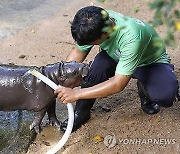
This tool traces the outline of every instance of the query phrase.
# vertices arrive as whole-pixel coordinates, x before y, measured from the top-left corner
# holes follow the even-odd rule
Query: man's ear
[[[104,31],[101,37],[102,39],[107,38],[109,37],[109,33],[105,31],[105,33]]]

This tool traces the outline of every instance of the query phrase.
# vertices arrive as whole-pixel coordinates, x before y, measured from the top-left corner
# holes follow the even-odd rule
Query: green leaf
[[[153,2],[149,3],[150,9],[157,9],[158,7],[158,10],[162,9],[162,7],[168,2],[164,0],[156,0]]]
[[[175,10],[174,13],[177,18],[180,18],[180,11],[179,10]]]
[[[172,41],[175,39],[173,34],[171,33],[173,32],[167,31],[166,35],[167,33],[167,38]]]
[[[173,27],[174,25],[174,20],[171,18],[167,18],[166,21],[166,25],[169,27]]]
[[[164,15],[167,16],[168,14],[174,6],[175,4],[175,0],[171,0],[171,2],[167,2],[165,6],[165,8]]]

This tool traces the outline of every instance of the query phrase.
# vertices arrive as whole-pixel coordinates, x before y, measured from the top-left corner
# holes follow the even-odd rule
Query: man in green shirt
[[[76,101],[75,114],[75,120],[73,130],[76,130],[90,118],[90,110],[94,103],[96,98],[105,97],[122,91],[126,86],[131,78],[137,79],[138,92],[141,100],[141,107],[144,112],[148,114],[154,114],[158,113],[161,107],[170,107],[178,96],[178,82],[174,73],[172,64],[170,64],[170,58],[166,51],[164,43],[154,29],[148,24],[138,19],[132,18],[110,10],[105,10],[102,8],[94,6],[89,6],[81,9],[77,12],[72,23],[71,28],[72,35],[78,46],[67,56],[67,61],[73,61],[82,62],[86,57],[94,45],[100,45],[100,52],[96,55],[94,59],[90,64],[90,69],[88,75],[83,80],[82,89],[74,89],[62,87],[56,90],[55,93],[60,100],[64,103],[67,103]],[[61,124],[61,130],[65,132],[67,125],[67,120]]]

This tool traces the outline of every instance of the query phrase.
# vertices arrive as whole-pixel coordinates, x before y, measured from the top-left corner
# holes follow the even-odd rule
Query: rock
[[[19,58],[24,59],[26,56],[27,55],[20,55]]]
[[[102,106],[101,107],[102,109],[107,112],[111,111],[111,108],[105,104]]]

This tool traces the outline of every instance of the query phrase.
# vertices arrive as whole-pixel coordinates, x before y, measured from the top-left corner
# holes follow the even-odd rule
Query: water
[[[38,21],[46,18],[53,15],[57,12],[61,10],[67,5],[73,1],[71,0],[0,0],[0,39],[3,39],[11,36],[15,34],[26,27],[31,25]]]
[[[8,153],[12,151],[15,153],[16,150],[21,151],[21,150],[23,151],[27,149],[30,141],[35,134],[34,134],[32,130],[30,133],[29,128],[30,123],[33,121],[33,113],[29,113],[26,111],[22,111],[4,112],[0,111],[0,153]],[[21,145],[23,142],[27,142],[22,146],[25,146],[26,149],[22,149],[20,148],[15,150],[14,147],[19,146],[18,142],[21,142]],[[22,138],[23,140],[23,141],[21,140]]]
[[[27,150],[29,146],[32,142],[36,135],[34,131],[30,131],[30,124],[33,122],[34,118],[34,112],[22,111],[18,111],[6,112],[0,111],[0,154],[10,153],[14,154],[19,153],[26,153]],[[63,121],[67,118],[68,112],[67,114],[67,109],[66,105],[60,104],[58,101],[57,103],[56,114],[58,119],[61,121]],[[44,128],[49,121],[48,120],[47,114],[46,114],[41,124],[42,129]]]

